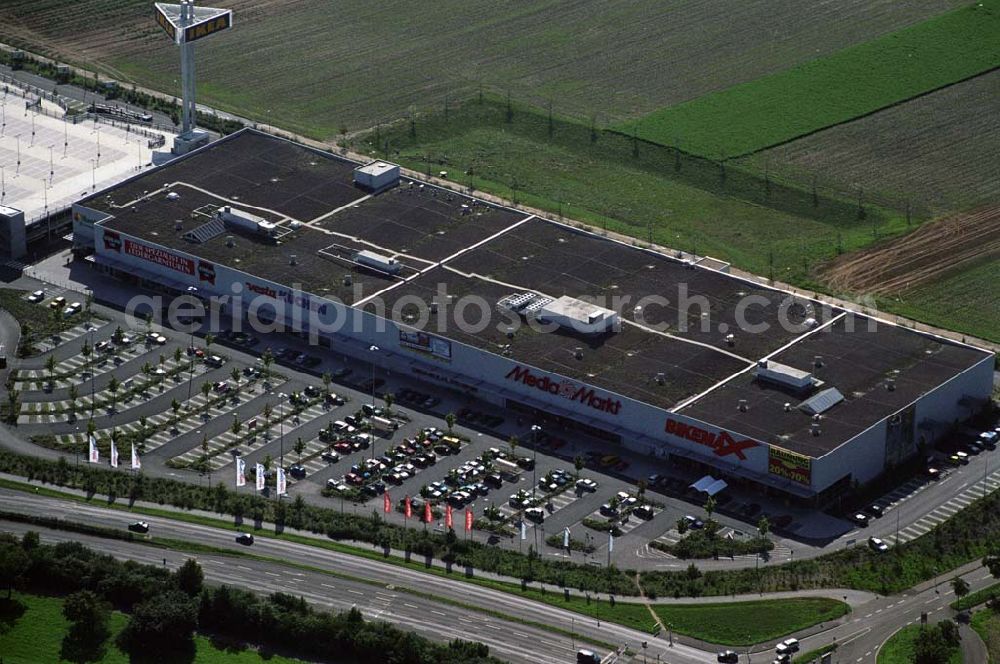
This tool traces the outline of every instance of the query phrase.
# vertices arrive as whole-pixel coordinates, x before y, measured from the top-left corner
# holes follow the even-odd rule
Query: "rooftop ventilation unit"
[[[819,355],[815,355],[813,364],[815,368],[822,368],[824,365],[823,356]]]
[[[769,360],[759,360],[755,369],[754,374],[758,381],[769,383],[797,392],[805,392],[822,383],[813,378],[811,373]]]
[[[528,310],[537,306],[537,318],[544,322],[550,322],[583,334],[600,334],[610,331],[618,321],[618,312],[567,296],[544,302],[534,301],[525,309]]]
[[[292,253],[289,257],[289,265],[293,266],[297,265],[297,255],[293,254]]]
[[[234,229],[259,238],[273,240],[277,233],[277,225],[251,213],[229,206],[223,206],[216,211],[216,218],[224,223],[226,228]]]
[[[748,412],[748,401],[745,399],[740,399],[738,403],[738,408],[739,412]]]
[[[666,381],[665,374],[664,372],[658,372],[655,377],[655,382],[659,385],[664,385]]]
[[[235,241],[234,236],[229,235],[231,236],[227,236],[226,241],[226,246],[232,249],[235,245]]]
[[[386,274],[397,275],[402,269],[402,264],[396,259],[367,250],[357,251],[353,258],[355,263]]]

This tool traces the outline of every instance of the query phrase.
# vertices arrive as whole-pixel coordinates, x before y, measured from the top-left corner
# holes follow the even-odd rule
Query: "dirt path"
[[[1000,206],[993,206],[927,223],[917,230],[901,238],[864,250],[843,256],[828,264],[820,273],[821,278],[837,291],[882,294],[900,292],[939,277],[943,273],[970,261],[989,255],[1000,254]]]

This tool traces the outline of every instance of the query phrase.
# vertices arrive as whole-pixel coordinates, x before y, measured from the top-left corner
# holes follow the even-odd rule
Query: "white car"
[[[333,423],[333,428],[338,431],[342,433],[347,433],[349,434],[354,432],[355,428],[346,422],[342,420],[338,420]]]
[[[44,300],[45,296],[44,290],[36,290],[27,296],[28,301],[34,303],[38,303]]]
[[[82,310],[82,304],[78,302],[73,302],[65,308],[63,313],[64,317],[70,317],[78,313]]]
[[[790,655],[799,651],[799,641],[794,638],[789,638],[778,644],[775,649],[778,655]]]
[[[876,552],[881,553],[887,552],[889,550],[889,546],[885,542],[879,538],[873,537],[869,537],[868,544],[871,549]]]
[[[592,492],[596,491],[599,486],[597,482],[591,479],[587,478],[582,478],[576,482],[576,487],[581,490],[586,491]]]

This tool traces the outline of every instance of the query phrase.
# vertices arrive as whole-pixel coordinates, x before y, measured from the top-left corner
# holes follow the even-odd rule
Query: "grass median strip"
[[[971,593],[950,603],[950,607],[955,610],[962,610],[972,608],[986,602],[995,596],[1000,598],[1000,583],[995,583],[987,587]]]

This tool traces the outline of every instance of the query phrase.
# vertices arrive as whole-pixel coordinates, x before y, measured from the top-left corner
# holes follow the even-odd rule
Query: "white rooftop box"
[[[598,334],[611,329],[618,319],[618,314],[614,311],[568,296],[563,296],[544,305],[537,313],[536,317],[545,322],[551,322],[584,334]]]
[[[755,376],[759,379],[764,380],[797,390],[805,390],[813,385],[813,379],[811,373],[769,360],[760,360],[755,370]]]
[[[383,161],[374,161],[354,169],[354,180],[355,184],[376,193],[397,185],[400,178],[400,169],[398,165]]]

